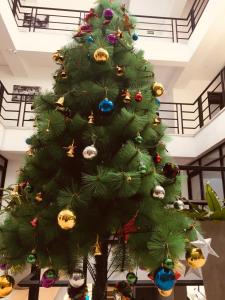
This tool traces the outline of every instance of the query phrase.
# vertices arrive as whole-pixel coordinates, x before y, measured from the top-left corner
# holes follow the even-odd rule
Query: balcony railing
[[[161,102],[159,110],[160,116],[163,122],[168,128],[168,133],[175,133],[179,134],[194,133],[203,126],[222,109],[225,107],[225,68],[223,68],[193,103],[169,102]],[[7,126],[28,127],[32,127],[32,122],[34,119],[34,113],[31,109],[33,94],[15,93],[9,93],[1,81],[0,82],[0,120]]]
[[[74,31],[83,22],[86,11],[82,10],[76,10],[56,8],[22,5],[20,0],[8,0],[16,22],[18,27],[22,27],[30,31],[53,30],[64,31]],[[207,5],[209,0],[195,0],[187,17],[186,18],[166,17],[139,15],[134,15],[137,20],[137,31],[141,37],[146,37],[170,40],[173,42],[180,42],[189,39],[196,27]]]

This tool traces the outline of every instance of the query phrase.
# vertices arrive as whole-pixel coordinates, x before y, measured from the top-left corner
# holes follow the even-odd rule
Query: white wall
[[[18,173],[17,171],[22,167],[24,160],[24,155],[23,153],[19,154],[15,153],[13,154],[11,153],[7,155],[8,154],[3,153],[3,156],[7,157],[8,155],[8,163],[6,176],[5,183],[5,187],[6,187],[17,182]]]
[[[172,0],[168,1],[162,0],[158,0],[157,2],[154,0],[140,0],[131,0],[130,3],[129,9],[132,14],[155,16],[169,17],[171,16],[176,17],[180,17],[181,14],[186,4],[187,0]]]

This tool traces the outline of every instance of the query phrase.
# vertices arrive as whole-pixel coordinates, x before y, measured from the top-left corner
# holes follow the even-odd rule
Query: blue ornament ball
[[[137,33],[133,33],[132,38],[134,41],[137,41],[139,37]]]
[[[88,36],[86,39],[87,43],[89,44],[94,43],[94,38],[92,36]]]
[[[159,106],[160,106],[160,100],[156,98],[155,101],[156,105]]]
[[[103,99],[99,104],[99,109],[103,112],[108,112],[112,111],[114,107],[114,103],[107,98]]]
[[[154,280],[156,287],[162,290],[167,291],[171,289],[172,289],[175,284],[176,281],[174,272],[172,270],[165,268],[161,267],[163,268],[157,269],[159,270],[155,273]]]

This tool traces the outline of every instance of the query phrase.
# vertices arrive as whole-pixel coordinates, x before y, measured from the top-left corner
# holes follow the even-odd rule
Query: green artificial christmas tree
[[[163,93],[163,86],[155,81],[152,66],[143,56],[143,51],[135,50],[134,44],[138,37],[135,28],[135,21],[128,13],[125,7],[108,0],[100,0],[96,8],[91,10],[85,17],[84,23],[76,33],[71,43],[52,55],[59,68],[54,75],[55,81],[53,92],[39,95],[34,102],[36,133],[26,141],[29,146],[23,167],[20,171],[18,183],[6,194],[3,211],[7,213],[0,228],[1,236],[1,263],[12,267],[24,265],[28,262],[41,268],[48,268],[41,280],[42,286],[48,287],[54,284],[60,269],[70,274],[69,299],[84,299],[85,289],[85,281],[80,265],[81,260],[85,260],[94,281],[93,300],[106,300],[107,279],[112,272],[129,270],[126,282],[119,283],[115,292],[117,299],[132,299],[130,285],[137,281],[136,275],[130,271],[140,267],[145,268],[153,279],[161,294],[168,295],[171,291],[178,276],[177,267],[179,260],[185,252],[189,253],[194,249],[189,242],[196,238],[194,223],[181,210],[183,204],[177,201],[180,196],[180,176],[178,167],[170,162],[163,140],[165,128],[162,124],[158,112],[160,103],[157,98]],[[192,253],[188,256],[195,268],[201,266],[206,262],[200,249],[195,265],[192,261]],[[159,276],[164,276],[164,283]]]

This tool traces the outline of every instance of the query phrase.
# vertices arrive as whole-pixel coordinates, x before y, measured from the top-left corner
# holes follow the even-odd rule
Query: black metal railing
[[[82,10],[77,10],[58,8],[54,8],[23,5],[19,0],[8,0],[16,22],[18,27],[26,28],[30,31],[50,30],[69,31],[74,31],[83,22],[86,11]],[[173,42],[178,42],[189,39],[196,27],[201,17],[201,16],[207,5],[209,0],[195,0],[187,17],[185,18],[165,17],[138,15],[134,15],[137,20],[137,30],[140,36],[169,40]]]
[[[39,290],[41,286],[40,279],[40,270],[37,266],[33,266],[30,274],[18,283],[18,286],[23,287],[21,288],[27,287],[29,288],[28,299],[29,300],[38,300],[39,298]],[[197,279],[191,280],[184,279],[182,280],[177,280],[174,288],[175,296],[176,294],[176,287],[183,287],[186,289],[187,286],[203,286],[204,284],[202,279],[196,280]],[[138,289],[154,288],[157,290],[153,282],[154,281],[146,280],[139,280],[135,285],[133,291],[135,296],[135,293],[136,295]],[[59,280],[55,282],[54,287],[67,287],[69,283],[68,280]],[[118,281],[109,280],[107,284],[107,287],[115,287]],[[186,294],[187,296],[187,290],[186,292],[185,290]]]
[[[202,127],[218,113],[222,109],[225,107],[225,66],[213,79],[209,84],[193,103],[165,102],[161,102],[160,109],[160,115],[169,129],[169,133],[176,133],[180,134],[189,133],[193,133]]]
[[[183,182],[182,191],[183,195],[187,192],[186,199],[190,199],[185,202],[188,206],[189,200],[194,201],[198,205],[206,205],[207,203],[201,201],[205,200],[205,187],[206,183],[212,179],[215,190],[220,193],[221,199],[225,199],[225,182],[224,178],[225,172],[225,167],[222,163],[220,166],[204,165],[206,166],[198,165],[180,165],[179,167],[182,173],[186,178],[186,182],[184,179]]]
[[[168,128],[168,133],[175,133],[179,134],[194,133],[203,126],[222,109],[225,107],[225,68],[223,68],[193,103],[169,102],[161,102],[160,109],[159,107],[160,116],[163,122]],[[0,80],[0,118],[5,122],[7,126],[31,127],[34,119],[34,114],[31,108],[32,103],[32,99],[35,94],[9,93]],[[17,100],[12,100],[12,98]]]
[[[31,106],[33,102],[33,98],[35,94],[10,93],[7,90],[2,82],[0,80],[0,119],[2,119],[3,123],[7,124],[7,126],[18,126],[16,127],[32,126],[32,122],[30,122],[34,120],[34,115],[32,109],[31,111]],[[16,100],[12,100],[12,98],[16,98]]]

